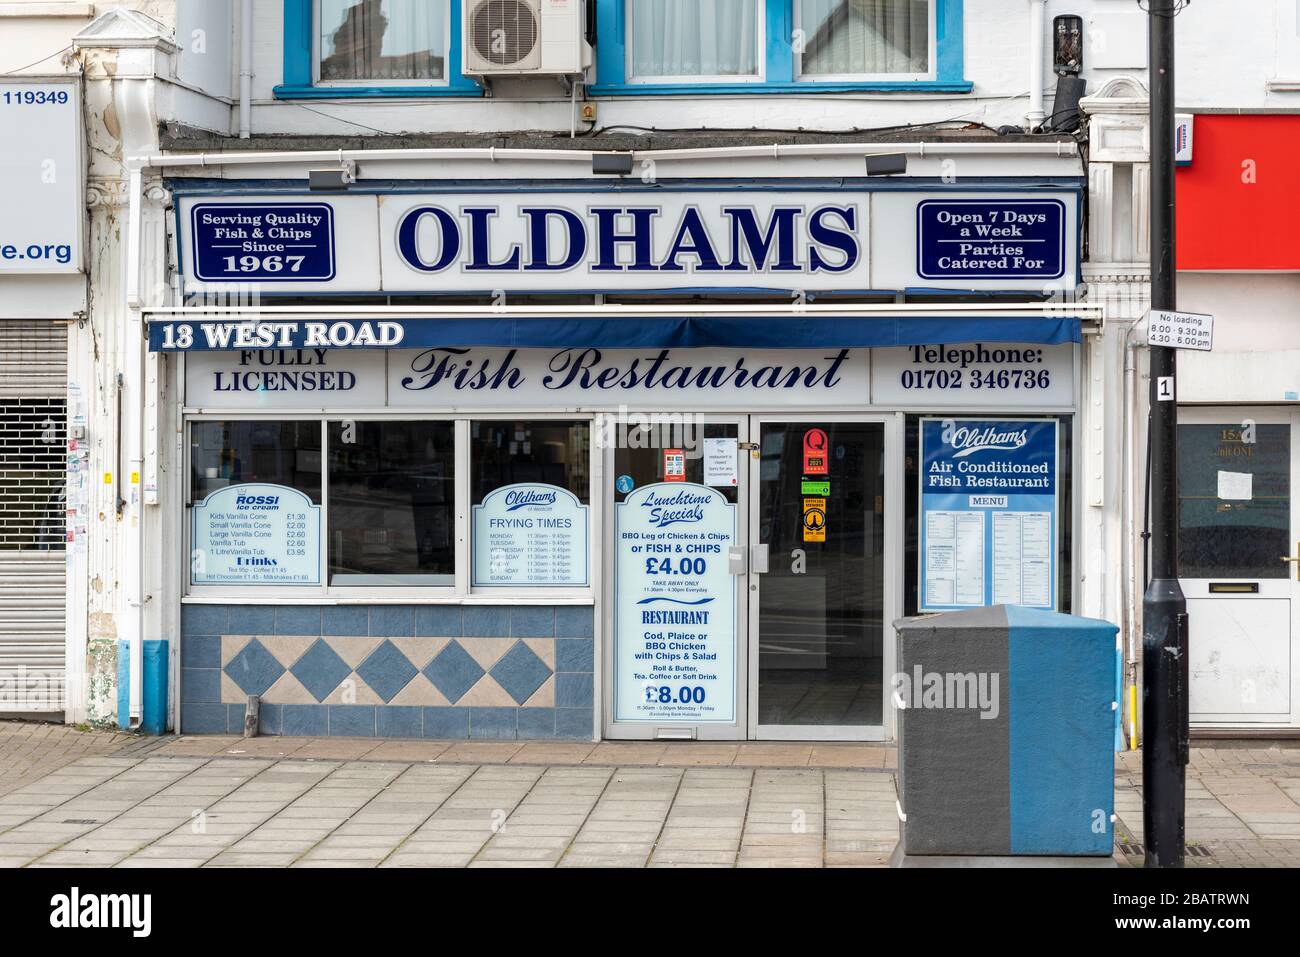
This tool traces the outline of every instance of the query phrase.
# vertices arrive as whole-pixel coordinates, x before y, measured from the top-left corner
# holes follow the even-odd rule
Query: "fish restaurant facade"
[[[1080,280],[1081,182],[1076,159],[1031,176],[861,178],[821,175],[737,177],[747,164],[677,177],[599,177],[543,161],[522,175],[439,179],[412,160],[403,178],[374,172],[335,192],[308,189],[304,163],[282,178],[170,178],[173,302],[142,311],[159,395],[156,449],[145,436],[143,495],[159,505],[170,606],[162,628],[169,686],[172,720],[185,733],[241,731],[253,695],[263,733],[509,739],[889,739],[893,733],[891,622],[903,615],[1000,603],[1076,611],[1079,447],[1086,339],[1100,327],[1097,310],[1073,302]]]

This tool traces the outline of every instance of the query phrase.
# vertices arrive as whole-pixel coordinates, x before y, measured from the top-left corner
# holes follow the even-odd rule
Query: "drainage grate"
[[[1128,843],[1126,844],[1116,844],[1117,848],[1126,856],[1133,857],[1145,857],[1145,846],[1140,843]],[[1208,847],[1200,845],[1189,845],[1185,849],[1187,855],[1192,857],[1207,858],[1212,857],[1212,852]]]

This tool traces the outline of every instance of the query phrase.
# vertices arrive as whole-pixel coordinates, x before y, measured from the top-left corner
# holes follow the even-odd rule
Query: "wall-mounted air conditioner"
[[[463,0],[463,73],[470,76],[491,77],[582,75],[591,63],[591,49],[587,41],[587,0]]]

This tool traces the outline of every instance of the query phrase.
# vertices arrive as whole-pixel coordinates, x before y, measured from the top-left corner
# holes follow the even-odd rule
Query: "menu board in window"
[[[567,586],[584,587],[589,584],[588,553],[588,508],[573,493],[557,486],[539,483],[520,483],[501,487],[488,494],[473,510],[473,586]]]

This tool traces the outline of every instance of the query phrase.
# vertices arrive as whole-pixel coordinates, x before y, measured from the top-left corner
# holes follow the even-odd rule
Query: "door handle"
[[[1287,563],[1293,563],[1296,567],[1296,580],[1300,582],[1300,542],[1298,542],[1296,550],[1298,554],[1294,556],[1281,556],[1280,561]]]
[[[731,546],[728,552],[728,570],[730,575],[737,576],[745,574],[747,570],[746,551],[744,547],[740,546]]]
[[[766,574],[769,570],[769,546],[766,544],[754,544],[750,546],[750,570],[756,574]]]

